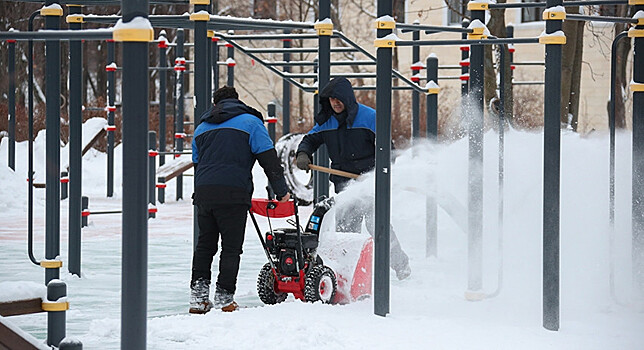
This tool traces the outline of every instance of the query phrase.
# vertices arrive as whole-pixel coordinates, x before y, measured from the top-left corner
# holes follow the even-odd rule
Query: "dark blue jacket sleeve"
[[[313,154],[324,142],[323,136],[320,131],[320,126],[316,124],[312,130],[306,135],[303,138],[299,145],[296,153],[304,152],[312,159]]]
[[[263,168],[272,188],[276,195],[278,200],[285,196],[288,190],[284,177],[284,171],[281,165],[275,149],[271,147],[271,149],[255,155],[261,167]]]

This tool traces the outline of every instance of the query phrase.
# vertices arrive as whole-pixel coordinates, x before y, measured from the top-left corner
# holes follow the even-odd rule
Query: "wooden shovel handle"
[[[326,173],[332,174],[349,178],[353,179],[357,179],[360,175],[348,172],[335,169],[333,169],[312,164],[309,164],[310,169]]]

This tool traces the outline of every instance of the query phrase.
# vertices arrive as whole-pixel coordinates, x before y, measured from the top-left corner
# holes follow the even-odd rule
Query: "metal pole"
[[[227,73],[227,85],[230,86],[234,86],[234,64],[228,64]],[[234,48],[231,44],[227,44],[227,55],[228,59],[233,60],[234,60]],[[232,34],[231,31],[229,31],[229,34]]]
[[[69,222],[68,229],[69,238],[68,245],[69,254],[68,269],[69,273],[81,276],[81,221],[82,171],[82,41],[74,40],[69,43],[70,56],[69,67],[69,127],[70,131],[69,142],[69,205],[68,218]],[[69,6],[69,14],[82,14],[82,6]],[[82,23],[70,23],[68,27],[72,30],[82,30]]]
[[[318,90],[321,92],[330,80],[330,35],[318,35],[319,46],[318,49]],[[318,174],[318,196],[329,196],[329,174],[325,173]],[[331,18],[331,0],[320,0],[319,5],[319,20],[322,21]],[[325,167],[329,167],[329,160],[328,151],[325,144],[316,151],[316,164]]]
[[[218,63],[219,59],[219,44],[218,46],[219,38],[214,36],[212,38],[211,53],[212,57],[211,61],[212,67],[213,73],[212,71],[213,83],[213,91],[219,90],[219,67]]]
[[[66,311],[48,311],[47,334],[47,344],[57,347],[66,335]],[[67,296],[66,291],[66,284],[60,280],[56,279],[47,283],[47,300],[50,302],[58,302],[58,300]]]
[[[267,111],[268,111],[267,115],[269,119],[267,127],[269,135],[274,144],[276,140],[276,130],[275,123],[273,118],[276,118],[276,106],[274,102],[270,102],[267,106]]]
[[[291,86],[289,82],[283,79],[282,80],[282,124],[283,128],[282,135],[286,135],[290,133],[290,115],[291,93]],[[283,39],[283,48],[291,48],[291,39]],[[283,55],[284,62],[290,62],[291,57],[289,52],[285,52]],[[288,65],[284,67],[284,73],[290,73],[292,68]],[[284,34],[289,34],[292,32],[289,30],[284,30]]]
[[[196,98],[193,115],[194,117],[194,131],[199,126],[201,115],[207,111],[211,104],[211,100],[210,85],[208,75],[209,66],[208,65],[208,40],[207,25],[208,21],[194,21],[194,55],[193,59],[194,63],[194,94]],[[199,235],[199,228],[197,218],[197,207],[193,205],[193,246],[196,247]],[[206,5],[194,5],[194,12],[202,11],[209,12],[211,7],[209,3]],[[183,189],[177,188],[177,201],[182,195]],[[183,124],[178,132],[183,132]],[[181,139],[182,148],[183,151],[183,139]],[[193,182],[197,178],[193,177]]]
[[[470,116],[468,120],[468,139],[469,151],[468,174],[468,289],[465,296],[469,300],[482,300],[482,246],[483,212],[482,200],[483,194],[483,129],[484,107],[483,93],[484,83],[484,45],[471,45],[470,72],[469,110],[465,113]],[[471,11],[473,20],[480,20],[483,24],[485,21],[485,11],[479,10]]]
[[[60,82],[60,42],[56,40],[47,40],[45,44],[46,64],[46,188],[46,236],[45,259],[55,259],[60,253],[60,187],[59,183],[60,179]],[[60,26],[60,15],[44,15],[46,29],[57,30]],[[47,268],[45,272],[45,283],[59,278],[59,268]],[[46,5],[53,5],[53,0],[47,0]]]
[[[412,89],[412,140],[417,139],[420,135],[420,95],[418,91]],[[417,44],[412,47],[412,64],[414,64],[420,60],[420,48]],[[415,42],[420,39],[420,31],[414,31],[412,34],[412,38]],[[419,70],[412,68],[412,76],[419,74]],[[418,21],[413,23],[416,25],[419,25]]]
[[[543,327],[556,332],[559,328],[559,299],[560,287],[559,278],[560,216],[560,121],[561,69],[562,48],[561,44],[546,44],[545,53],[545,84],[544,117],[544,176],[543,189],[544,193],[543,204]],[[562,29],[562,20],[546,20],[546,33],[550,34]],[[545,7],[549,8],[563,4],[562,0],[547,0]]]
[[[184,133],[185,104],[185,89],[184,84],[185,80],[184,75],[184,70],[179,70],[177,76],[178,83],[177,106],[177,111],[175,123],[175,133]],[[177,44],[176,49],[176,56],[185,59],[185,54],[184,45],[185,35],[183,29],[178,29],[176,40]],[[176,200],[182,199],[183,195],[183,177],[181,174],[176,177]],[[184,151],[184,139],[175,137],[175,151],[180,152]],[[196,115],[194,119],[199,119]]]
[[[616,110],[615,101],[615,97],[617,93],[616,77],[617,65],[617,47],[620,40],[628,36],[628,32],[622,32],[616,36],[612,43],[611,58],[611,72],[610,95],[609,120],[609,223],[610,227],[609,238],[609,284],[611,296],[615,299],[614,266],[614,253],[615,221],[615,116]]]
[[[83,214],[81,216],[81,223],[80,227],[82,228],[88,226],[88,215],[84,213],[89,207],[89,198],[86,196],[82,196],[81,199],[81,210]]]
[[[641,310],[644,303],[644,124],[642,123],[644,114],[644,39],[641,35],[634,38],[633,79],[633,138],[632,145],[633,149],[632,164],[632,225],[633,229],[632,234],[632,259],[633,279],[635,298],[639,304]],[[637,5],[634,12],[644,11],[644,5]],[[644,30],[644,26],[639,25],[635,28],[640,31]]]
[[[437,205],[435,192],[426,197],[426,257],[437,256]],[[433,142],[437,142],[438,130],[438,111],[437,106],[438,100],[438,96],[437,92],[426,93],[426,135],[429,140]],[[438,85],[438,58],[433,54],[426,58],[426,74],[427,82],[432,81]],[[435,179],[431,183],[435,191]]]
[[[15,40],[8,40],[8,64],[9,78],[8,105],[8,131],[9,135],[8,160],[8,166],[15,172],[15,98],[15,89],[16,91],[15,82]]]
[[[504,130],[505,126],[506,90],[506,49],[505,45],[499,45],[500,53],[499,71],[500,79],[499,99],[498,124],[499,131],[498,140],[498,208],[497,212],[498,228],[499,235],[503,235],[504,219]]]
[[[148,203],[153,206],[157,205],[156,204],[156,195],[155,190],[156,184],[155,180],[156,174],[156,157],[155,153],[157,140],[156,139],[156,131],[148,131],[148,150],[153,152],[149,152],[148,165]],[[153,212],[148,211],[148,218],[153,218],[157,215]]]
[[[60,253],[60,118],[60,68],[61,64],[60,51],[60,40],[46,40],[45,44],[46,68],[46,194],[45,259],[56,260]],[[57,346],[65,335],[65,312],[48,312],[48,318],[47,344]],[[59,30],[62,13],[62,8],[60,13],[45,15],[45,28],[49,30]],[[54,267],[45,269],[45,284],[49,284],[53,280],[59,279],[60,273],[60,267]],[[54,0],[47,0],[45,5],[54,5]],[[60,296],[65,295],[64,290]]]
[[[375,183],[375,236],[374,259],[374,314],[385,317],[390,311],[390,283],[389,278],[390,256],[390,217],[391,181],[390,177],[391,161],[391,120],[392,64],[392,47],[377,47],[376,110],[376,130]],[[392,0],[378,0],[377,7],[378,18],[385,16],[392,16],[393,10]],[[392,29],[377,29],[377,38],[382,38],[392,33]]]
[[[123,139],[123,171],[122,178],[127,180],[123,181],[122,220],[122,277],[121,300],[121,349],[146,349],[147,290],[148,196],[147,176],[148,160],[147,140],[149,103],[148,77],[149,43],[153,37],[153,29],[144,29],[124,28],[125,31],[134,31],[123,39],[123,52],[127,53],[123,58],[122,87]],[[148,0],[122,0],[121,5],[124,24],[130,23],[136,18],[147,21],[149,5]],[[115,39],[119,37],[119,30],[114,30]]]
[[[108,111],[107,118],[108,116],[107,143],[107,197],[112,197],[114,192],[114,158],[115,136],[115,112],[113,108],[109,108],[115,106],[115,92],[116,88],[115,81],[115,70],[108,70],[107,73],[108,85],[107,89],[108,101]],[[115,63],[115,41],[110,39],[111,40],[107,40],[107,60],[110,64]]]
[[[467,97],[469,90],[469,65],[461,64],[461,120],[465,120],[465,118],[467,107]],[[461,54],[461,61],[466,63],[469,58],[470,46],[466,45],[460,46]],[[467,28],[471,22],[467,19],[463,19],[462,24],[462,28]],[[467,39],[467,34],[462,32],[461,37],[463,40]]]
[[[316,171],[317,172],[313,172],[313,179],[314,201],[320,197],[320,181],[319,176],[320,178],[321,173]],[[319,90],[315,90],[313,97],[313,115],[316,116],[319,112],[320,107],[319,104]],[[314,73],[318,73],[318,58],[315,58],[314,61],[316,63],[313,68]],[[314,164],[318,164],[319,151],[314,154]],[[314,81],[317,82],[317,78],[315,78]]]
[[[61,195],[59,199],[64,200],[68,198],[68,184],[69,180],[68,173],[67,171],[62,171],[60,175],[60,193]]]
[[[510,96],[505,96],[504,107],[505,111],[504,112],[505,119],[506,121],[513,117],[513,109],[514,104],[513,99],[513,70],[512,68],[514,60],[514,52],[515,50],[513,44],[508,47],[508,61],[511,66],[511,68],[509,72],[510,74],[507,81],[509,81],[508,88],[510,92]],[[509,24],[506,28],[506,35],[509,39],[514,37],[514,26]],[[508,108],[510,105],[512,108]],[[512,103],[505,103],[510,102]]]
[[[159,72],[159,152],[166,152],[166,112],[167,80],[167,72],[165,69],[167,66],[167,59],[166,55],[167,45],[165,31],[162,31],[159,38],[160,41],[158,45],[159,49],[159,66],[161,69]],[[165,165],[165,154],[161,153],[159,159],[159,166]]]

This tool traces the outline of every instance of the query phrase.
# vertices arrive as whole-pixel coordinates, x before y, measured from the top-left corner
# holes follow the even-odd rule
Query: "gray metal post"
[[[484,45],[471,45],[470,68],[470,110],[465,113],[469,115],[468,122],[469,158],[468,167],[468,288],[465,297],[471,300],[479,300],[482,288],[482,245],[483,207],[482,203],[483,191],[483,132],[484,104],[483,97],[484,75]],[[473,20],[479,19],[483,24],[485,20],[485,11],[479,10],[471,11]]]
[[[418,91],[412,89],[412,141],[420,136],[420,95]],[[412,48],[412,65],[420,60],[420,46],[414,45]],[[412,35],[412,40],[416,41],[420,39],[420,31],[414,31]],[[412,68],[412,76],[419,74],[419,70]],[[414,24],[418,25],[418,22],[414,22]]]
[[[282,78],[282,124],[283,128],[282,135],[286,135],[290,133],[290,114],[291,92],[291,86],[289,82]],[[283,48],[291,48],[291,39],[283,39]],[[290,53],[286,52],[283,55],[283,59],[286,63],[290,61]],[[290,73],[292,68],[288,65],[284,67],[284,73]],[[292,32],[289,30],[284,30],[284,34],[289,34]]]
[[[156,157],[158,154],[156,151],[157,147],[156,146],[157,141],[156,138],[156,131],[148,131],[148,157],[148,203],[153,206],[157,205],[156,204],[155,182],[156,174]],[[148,217],[153,218],[157,215],[153,212],[148,211]]]
[[[15,171],[15,98],[15,89],[16,91],[15,82],[15,40],[8,40],[8,64],[9,78],[8,105],[8,131],[9,135],[8,160],[8,166]]]
[[[122,186],[123,197],[122,204],[122,266],[121,311],[121,350],[146,349],[147,309],[147,268],[148,252],[147,248],[148,238],[148,186],[147,171],[148,163],[147,140],[149,104],[148,75],[149,43],[153,37],[153,29],[145,29],[123,28],[129,35],[123,37],[123,51],[128,53],[123,57],[122,88],[123,138],[123,179],[127,179]],[[147,19],[149,8],[149,0],[122,0],[121,5],[124,23],[128,23],[135,19]],[[117,41],[120,37],[119,30],[114,30],[114,36]]]
[[[61,193],[60,199],[63,200],[68,198],[68,192],[69,194],[68,187],[69,179],[67,171],[62,171],[60,177],[60,195]]]
[[[162,31],[159,37],[160,41],[158,45],[159,51],[159,67],[162,68],[158,71],[159,75],[159,152],[160,150],[159,159],[159,166],[165,165],[166,139],[166,112],[167,80],[167,70],[165,70],[167,63],[166,51],[168,47],[165,34],[165,31]]]
[[[74,40],[69,43],[70,56],[69,67],[69,126],[70,130],[69,143],[69,189],[68,232],[69,236],[68,243],[68,272],[81,277],[81,217],[82,207],[81,203],[82,189],[82,41]],[[81,6],[68,5],[70,14],[82,14]],[[72,30],[82,30],[82,23],[70,23],[68,27]]]
[[[75,338],[66,337],[60,342],[58,350],[81,350],[83,349],[82,342],[79,340]]]
[[[219,38],[214,36],[212,38],[211,53],[212,59],[211,57],[213,84],[213,91],[219,90],[219,67],[218,63],[219,59]]]
[[[207,35],[207,21],[195,21],[194,24],[194,68],[194,94],[196,97],[196,101],[194,109],[194,131],[200,123],[200,116],[207,111],[211,104],[211,95],[209,87],[208,70],[209,70],[208,61],[208,40],[210,40]],[[199,232],[199,227],[197,221],[197,207],[193,206],[193,246],[195,247],[198,240]],[[202,11],[210,12],[210,5],[194,5],[195,12]],[[182,127],[180,132],[184,132]]]
[[[426,197],[426,257],[437,256],[437,220],[438,212],[435,192]],[[438,130],[438,93],[431,92],[426,94],[426,137],[433,142],[437,142]],[[429,55],[426,60],[426,73],[427,82],[432,81],[438,85],[438,58],[434,55]],[[435,183],[431,184],[436,188]]]
[[[229,63],[227,67],[227,86],[234,86],[234,69],[235,65]],[[230,44],[226,44],[227,50],[227,55],[228,59],[230,59],[234,60],[234,47]],[[231,31],[229,31],[229,34],[231,34]]]
[[[318,90],[321,92],[330,80],[330,35],[323,35],[319,34],[318,59]],[[329,175],[326,173],[318,174],[318,181],[317,185],[318,189],[318,196],[329,196]],[[320,0],[319,5],[319,21],[332,18],[330,8],[331,4],[331,0]],[[326,145],[322,145],[316,153],[316,164],[325,167],[329,167],[329,159]]]
[[[115,136],[115,112],[113,108],[115,104],[115,92],[116,88],[115,83],[115,70],[111,69],[107,71],[108,87],[107,85],[108,111],[107,117],[108,121],[107,134],[107,197],[112,197],[114,190],[114,158]],[[115,44],[114,40],[107,40],[107,58],[108,64],[115,63]]]
[[[185,79],[184,74],[184,70],[180,70],[177,74],[178,85],[177,104],[177,110],[175,123],[175,133],[184,133],[185,105],[185,89],[184,85]],[[177,57],[185,58],[184,42],[185,38],[184,29],[178,29],[176,40],[177,44],[176,49],[176,53]],[[183,199],[183,175],[179,174],[176,178],[176,200]],[[184,139],[175,137],[175,152],[181,152],[184,150]],[[198,121],[198,115],[195,119]]]
[[[545,53],[545,83],[544,116],[544,170],[543,189],[544,193],[543,204],[543,327],[556,332],[559,328],[559,274],[560,220],[560,109],[562,44],[546,44]],[[546,20],[546,33],[550,34],[562,29],[562,20]],[[556,6],[562,5],[562,0],[546,0],[546,7],[550,8]]]
[[[390,283],[389,278],[390,256],[390,219],[391,181],[390,177],[391,161],[391,112],[392,74],[392,47],[377,47],[376,90],[376,144],[375,167],[375,235],[374,258],[374,314],[385,317],[390,311]],[[377,13],[379,18],[385,16],[392,16],[393,10],[392,0],[377,0]],[[377,38],[382,38],[392,33],[392,29],[377,29]]]
[[[464,120],[467,113],[467,96],[469,92],[469,65],[461,64],[461,119]],[[461,61],[464,62],[469,59],[470,50],[470,46],[466,45],[460,46],[461,54]],[[467,28],[471,22],[467,19],[463,19],[462,24],[462,28]],[[461,37],[463,39],[467,39],[467,34],[462,32]]]
[[[65,338],[66,332],[66,311],[62,310],[63,311],[48,311],[47,334],[47,344],[58,347],[62,339]],[[47,300],[50,302],[57,302],[61,298],[65,298],[67,294],[66,284],[60,280],[56,279],[47,283]]]
[[[46,190],[46,202],[45,259],[56,259],[60,254],[60,150],[60,69],[61,65],[60,50],[60,41],[48,39],[45,43],[46,65]],[[60,28],[61,11],[60,15],[45,15],[45,29],[56,30]],[[59,278],[59,268],[46,268],[45,273],[45,283]],[[54,5],[54,0],[47,0],[46,5]],[[58,345],[56,342],[49,345]],[[48,319],[52,317],[50,312]]]
[[[270,102],[267,106],[267,115],[269,119],[267,127],[269,135],[274,144],[276,140],[276,131],[275,122],[273,122],[274,118],[276,118],[276,106],[274,102]]]
[[[85,211],[89,209],[89,198],[86,196],[82,196],[81,199],[81,221],[80,228],[87,227],[88,225],[88,216],[90,214]]]
[[[506,121],[513,117],[513,112],[512,108],[508,108],[509,106],[513,106],[513,85],[512,83],[513,79],[514,65],[513,66],[514,58],[514,53],[515,49],[513,45],[508,46],[508,60],[510,65],[511,65],[509,73],[511,74],[506,79],[509,83],[509,87],[510,95],[505,97],[505,117]],[[514,37],[514,26],[509,24],[506,28],[506,35],[509,39]],[[512,103],[506,103],[511,101]]]
[[[506,45],[499,45],[500,55],[500,59],[498,71],[500,76],[499,81],[500,85],[499,94],[498,129],[499,127],[498,144],[498,206],[497,211],[498,229],[499,237],[502,237],[504,226],[504,136],[506,116],[505,117],[506,101],[506,84],[507,80],[506,75]]]
[[[644,37],[640,36],[634,38],[633,81],[633,112],[632,171],[632,186],[633,190],[632,199],[632,253],[633,279],[635,298],[640,304],[644,303],[644,126],[643,122],[644,110]],[[637,5],[634,12],[640,11],[644,11],[644,5]],[[640,25],[635,28],[644,31],[644,26]]]

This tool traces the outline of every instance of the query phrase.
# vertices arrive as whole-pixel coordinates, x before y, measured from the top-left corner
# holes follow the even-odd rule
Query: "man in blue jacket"
[[[302,140],[297,150],[296,165],[303,170],[308,170],[312,160],[312,155],[322,144],[326,144],[331,162],[331,168],[357,174],[361,174],[372,170],[375,166],[375,110],[357,102],[351,84],[346,78],[338,77],[330,81],[320,93],[319,99],[321,107],[320,111],[315,118],[315,126]],[[338,230],[348,232],[360,232],[363,216],[370,234],[374,235],[373,222],[373,207],[365,208],[358,202],[336,213]],[[408,261],[408,257],[402,249],[393,229],[390,229],[391,265],[399,279],[406,279],[411,273]],[[346,188],[350,179],[336,175],[330,175],[330,179],[334,185],[337,194]]]
[[[236,90],[232,87],[223,86],[213,94],[214,106],[201,116],[201,122],[194,132],[192,146],[192,154],[195,171],[195,188],[192,201],[197,207],[197,218],[199,229],[198,241],[193,255],[191,284],[190,313],[206,313],[213,307],[213,303],[209,299],[212,260],[218,249],[218,243],[221,236],[221,249],[218,275],[214,297],[214,305],[224,311],[233,311],[238,308],[234,298],[247,217],[253,191],[252,169],[256,159],[264,171],[279,201],[285,202],[290,198],[283,175],[283,170],[272,142],[264,125],[261,113],[239,100]]]

